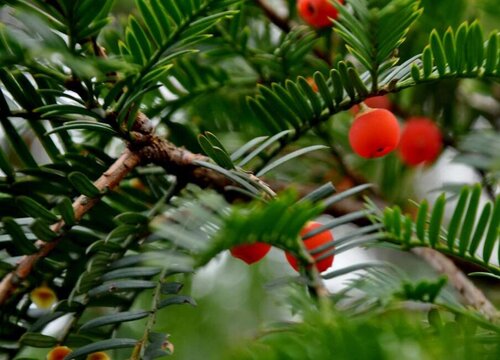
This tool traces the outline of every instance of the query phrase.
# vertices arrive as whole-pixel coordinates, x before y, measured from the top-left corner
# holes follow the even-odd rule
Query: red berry
[[[390,110],[392,109],[392,104],[388,96],[386,95],[382,95],[380,96],[376,96],[368,98],[364,100],[365,105],[366,105],[371,108],[376,108]],[[351,110],[353,114],[357,114],[359,111],[359,107],[360,106],[356,105],[351,108]]]
[[[336,19],[338,16],[338,12],[336,8],[331,4],[329,0],[299,0],[297,4],[299,14],[302,18],[305,21],[312,26],[319,28],[333,25],[331,19]],[[344,0],[338,0],[339,3],[344,3]]]
[[[369,109],[357,115],[349,131],[349,141],[352,148],[359,156],[366,158],[372,158],[381,157],[392,151],[397,147],[400,137],[400,130],[398,122],[396,118],[390,111],[383,109]]]
[[[442,149],[442,135],[440,130],[432,120],[422,117],[414,117],[407,120],[406,125],[402,132],[399,148],[399,152],[403,162],[410,166],[414,166],[420,164],[425,164],[432,163],[439,155]]]
[[[304,244],[307,250],[309,251],[313,250],[334,240],[334,238],[331,232],[327,230],[304,240]],[[315,264],[319,272],[322,272],[328,269],[332,264],[334,259],[334,255],[331,255],[319,261]],[[323,225],[317,222],[309,222],[301,231],[300,235],[303,236],[315,229]],[[295,257],[289,253],[285,253],[286,258],[291,266],[297,271],[299,270],[297,261]],[[318,258],[327,252],[331,250],[331,248],[313,255],[314,260]]]
[[[236,246],[230,249],[231,255],[241,260],[250,265],[262,259],[271,249],[271,245],[264,243],[257,242],[253,244],[245,244]]]

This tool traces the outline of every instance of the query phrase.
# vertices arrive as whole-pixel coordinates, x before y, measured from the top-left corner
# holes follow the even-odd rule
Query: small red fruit
[[[400,135],[400,130],[398,122],[396,118],[390,111],[383,109],[369,109],[359,113],[356,117],[349,131],[349,141],[352,148],[359,156],[366,158],[375,158],[384,156],[395,149],[399,143]]]
[[[271,245],[264,243],[259,242],[252,244],[245,244],[236,246],[230,249],[231,255],[241,260],[250,265],[262,259],[271,249]]]
[[[433,162],[439,155],[442,149],[442,135],[440,130],[432,120],[424,117],[414,117],[407,120],[406,124],[402,132],[399,150],[400,155],[404,163],[410,166],[415,166],[421,164],[428,164]]]
[[[69,348],[65,346],[57,346],[52,349],[47,355],[47,360],[63,360],[66,356],[72,352],[73,351]]]
[[[392,103],[387,95],[379,95],[381,96],[376,96],[365,99],[364,102],[368,107],[373,108],[385,109],[390,111],[392,108]],[[360,106],[356,105],[351,108],[352,113],[355,115],[359,112],[359,107]]]
[[[107,353],[103,352],[96,352],[87,356],[86,360],[111,360],[110,356]]]
[[[298,12],[302,19],[312,26],[319,28],[333,25],[331,19],[336,19],[338,16],[338,12],[336,8],[331,4],[329,0],[298,0],[297,6],[298,8]],[[344,3],[344,0],[338,0],[339,3]]]
[[[309,251],[313,250],[334,240],[334,238],[331,232],[327,230],[304,240],[304,244],[307,250]],[[322,272],[328,269],[332,264],[334,259],[334,255],[331,255],[319,261],[315,264],[319,272]],[[309,222],[301,231],[300,235],[303,236],[315,229],[323,225],[318,222]],[[292,267],[297,271],[299,270],[297,261],[295,257],[289,253],[285,253],[287,260]],[[315,260],[327,252],[332,250],[328,249],[313,255],[313,257]]]

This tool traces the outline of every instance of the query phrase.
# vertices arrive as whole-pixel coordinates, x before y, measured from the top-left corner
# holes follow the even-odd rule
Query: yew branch
[[[45,257],[58,246],[59,242],[64,238],[62,234],[52,242],[45,242],[39,239],[36,243],[38,250],[35,254],[23,256],[14,270],[3,278],[0,284],[0,305],[4,304],[23,281],[30,275],[38,261]],[[116,187],[125,176],[140,163],[141,159],[138,154],[126,149],[115,162],[94,184],[99,190],[104,191],[110,190]],[[101,198],[90,198],[81,194],[74,202],[73,207],[75,218],[78,222]],[[61,220],[51,226],[51,230],[57,233],[63,232],[66,225],[64,221]]]

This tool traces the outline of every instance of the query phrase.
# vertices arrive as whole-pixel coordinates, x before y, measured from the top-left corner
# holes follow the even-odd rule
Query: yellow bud
[[[47,360],[63,360],[66,356],[72,352],[73,351],[69,348],[65,346],[58,346],[54,348],[47,354]]]
[[[96,352],[87,356],[86,360],[111,360],[111,356],[110,358],[105,352]]]
[[[57,297],[54,291],[50,288],[44,285],[36,288],[30,293],[31,300],[38,308],[43,309],[49,309],[57,301]]]

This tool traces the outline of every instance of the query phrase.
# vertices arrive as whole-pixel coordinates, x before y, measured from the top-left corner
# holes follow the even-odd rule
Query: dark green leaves
[[[84,346],[74,351],[68,355],[65,359],[66,360],[76,359],[83,356],[96,352],[110,350],[114,349],[131,348],[135,346],[138,341],[134,339],[120,338],[113,338],[115,339],[104,340],[93,343],[89,345]]]
[[[42,334],[36,333],[27,332],[21,337],[19,341],[22,345],[35,347],[40,348],[47,348],[52,347],[58,344],[60,342],[56,338]]]
[[[36,218],[40,218],[49,222],[55,222],[59,220],[57,216],[48,210],[42,205],[33,199],[26,196],[19,196],[16,200],[17,206],[29,216]]]
[[[389,1],[385,7],[377,8],[380,4],[361,1],[356,1],[352,6],[354,13],[353,15],[344,4],[337,3],[336,6],[339,11],[339,20],[335,21],[335,31],[343,38],[350,53],[363,65],[365,69],[378,76],[377,72],[380,65],[395,56],[396,50],[404,41],[408,31],[421,14],[422,10],[419,6],[419,1],[406,0]]]
[[[107,325],[116,324],[120,324],[124,322],[132,321],[141,319],[146,317],[149,315],[149,311],[128,311],[126,312],[121,312],[113,314],[101,316],[93,319],[87,322],[80,327],[80,331],[87,330],[98,327]]]
[[[450,27],[442,37],[434,30],[430,35],[429,44],[424,50],[422,56],[422,73],[417,75],[412,68],[413,78],[416,82],[421,74],[424,79],[431,79],[448,76],[493,76],[498,74],[499,53],[498,42],[499,31],[493,32],[486,43],[484,43],[482,29],[476,21],[471,24],[464,23],[454,32]]]
[[[72,172],[68,177],[68,179],[76,190],[82,194],[91,198],[98,197],[102,194],[89,179],[86,175],[80,172]]]
[[[434,205],[430,215],[428,213],[428,203],[424,200],[420,205],[415,224],[406,216],[402,217],[398,207],[385,209],[385,216],[378,218],[384,222],[389,237],[407,248],[418,246],[426,246],[433,247],[440,251],[461,257],[487,267],[492,273],[500,274],[500,268],[492,261],[493,249],[500,241],[500,197],[496,197],[495,201],[486,203],[483,209],[479,210],[479,202],[482,190],[480,184],[463,187],[454,206],[450,222],[446,227],[442,226],[444,210],[448,202],[444,195],[439,196]],[[482,258],[478,256],[477,251],[482,241],[483,245]]]
[[[191,306],[195,306],[197,305],[195,301],[191,297],[182,295],[171,297],[165,299],[159,302],[158,309],[162,309],[162,308],[173,305],[177,305],[190,304]]]
[[[2,219],[3,229],[11,236],[13,244],[22,254],[31,254],[37,251],[37,249],[33,242],[28,239],[25,234],[22,228],[15,222],[13,218],[8,217]]]
[[[235,168],[235,167],[228,153],[222,144],[215,135],[210,132],[207,132],[203,135],[199,135],[198,140],[201,147],[206,154],[220,166],[226,169],[230,170]]]
[[[153,282],[144,280],[118,280],[116,281],[108,281],[90,290],[87,294],[91,297],[107,294],[115,292],[125,291],[132,290],[137,290],[150,289],[155,287],[157,285]]]

